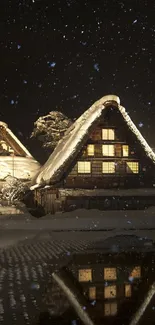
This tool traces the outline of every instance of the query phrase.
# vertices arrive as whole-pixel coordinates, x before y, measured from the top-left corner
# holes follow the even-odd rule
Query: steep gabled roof
[[[112,104],[117,107],[123,117],[129,128],[136,137],[140,143],[144,150],[147,156],[155,163],[155,154],[150,147],[127,113],[124,107],[121,106],[119,97],[112,95],[108,95],[103,97],[92,105],[88,110],[83,113],[67,131],[64,136],[59,142],[55,149],[47,161],[36,176],[33,183],[34,184],[31,189],[44,185],[53,184],[60,181],[63,174],[82,148],[84,141],[88,138],[90,131],[93,127],[93,126],[101,116],[105,108]]]
[[[7,124],[1,121],[0,122],[0,132],[2,135],[4,139],[19,155],[27,157],[31,157],[32,159],[32,156],[28,150],[26,148],[20,141],[13,133],[8,127]]]

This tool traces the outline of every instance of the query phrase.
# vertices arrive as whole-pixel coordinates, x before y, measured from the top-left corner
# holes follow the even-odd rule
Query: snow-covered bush
[[[34,123],[34,127],[33,131],[31,135],[32,138],[37,138],[41,143],[42,141],[42,147],[45,149],[54,149],[54,148],[57,144],[64,134],[65,132],[72,123],[72,122],[67,116],[62,113],[58,111],[51,111],[46,116],[42,116],[38,118],[38,120]]]
[[[18,179],[12,176],[8,176],[5,178],[5,182],[1,189],[1,194],[0,192],[1,200],[8,201],[12,203],[16,201],[18,201],[22,200],[25,194],[29,189],[28,185],[25,184],[25,183]]]

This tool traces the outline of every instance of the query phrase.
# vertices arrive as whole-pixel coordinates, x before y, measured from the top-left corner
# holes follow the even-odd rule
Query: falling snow
[[[40,116],[48,114],[52,110],[56,110],[58,106],[62,112],[71,118],[76,118],[82,114],[85,108],[106,94],[112,93],[118,95],[125,106],[129,108],[129,114],[134,121],[142,130],[144,136],[153,147],[155,147],[154,126],[154,115],[155,95],[154,91],[155,77],[154,71],[155,59],[155,25],[154,20],[149,18],[155,11],[154,0],[138,2],[134,1],[131,6],[130,1],[115,0],[105,1],[101,4],[97,1],[90,2],[86,0],[79,2],[78,0],[52,1],[32,1],[12,1],[9,6],[5,3],[1,9],[2,18],[1,23],[2,36],[0,41],[1,49],[1,73],[0,78],[1,86],[0,105],[3,118],[9,124],[13,124],[18,133],[19,124],[23,130],[24,138],[28,140],[32,129],[32,123]],[[13,109],[9,109],[12,104]]]

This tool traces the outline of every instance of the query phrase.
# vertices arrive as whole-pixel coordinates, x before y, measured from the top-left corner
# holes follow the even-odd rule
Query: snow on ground
[[[60,213],[53,215],[47,215],[39,219],[35,218],[28,213],[15,215],[0,215],[0,247],[4,247],[25,241],[37,240],[40,238],[51,236],[57,239],[59,237],[66,240],[68,238],[82,236],[89,238],[97,238],[101,237],[104,238],[118,234],[135,234],[139,233],[139,236],[151,236],[148,238],[155,238],[155,209],[150,209],[143,211],[110,211],[90,210],[81,209],[70,212]]]
[[[31,216],[28,213],[23,215],[6,216],[6,219],[3,214],[3,219],[0,218],[0,229],[27,229],[31,230],[34,229],[38,230],[42,229],[46,229],[62,231],[71,230],[98,230],[115,229],[119,230],[124,229],[150,229],[155,228],[155,208],[151,208],[143,211],[142,210],[116,211],[102,211],[93,209],[89,210],[83,209],[78,209],[71,212],[59,213],[54,214],[56,215],[47,215],[41,218],[37,219]]]

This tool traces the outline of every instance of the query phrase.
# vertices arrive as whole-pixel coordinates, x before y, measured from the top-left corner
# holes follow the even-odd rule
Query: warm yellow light
[[[107,316],[113,316],[117,314],[117,303],[105,303],[104,306],[104,315]]]
[[[102,129],[102,140],[114,140],[115,138],[115,134],[114,129]]]
[[[131,297],[131,285],[129,284],[125,284],[125,297]]]
[[[128,157],[129,155],[129,146],[128,145],[124,145],[122,146],[123,152],[123,157]]]
[[[130,173],[139,173],[139,163],[137,162],[127,162],[127,172]]]
[[[102,173],[109,173],[107,174],[111,173],[109,174],[114,173],[115,173],[115,163],[113,162],[103,162],[102,165]]]
[[[115,152],[114,154],[114,145],[102,145],[102,152],[103,156],[114,156]]]
[[[89,299],[91,300],[95,300],[96,298],[96,287],[90,287],[89,290]]]
[[[117,278],[116,268],[104,268],[104,280],[116,280]]]
[[[106,286],[104,289],[104,297],[107,299],[115,298],[116,296],[116,286],[114,285],[110,286]]]
[[[80,269],[79,272],[79,282],[85,282],[92,281],[92,269]]]
[[[136,266],[136,268],[135,266],[130,275],[130,277],[136,278],[140,278],[141,276],[141,267],[140,266]]]
[[[5,141],[1,140],[0,143],[0,144],[2,148],[2,149],[7,151],[8,149],[8,147]]]
[[[93,144],[89,144],[87,147],[87,152],[88,156],[94,156],[94,145]]]
[[[86,161],[81,161],[83,162],[78,162],[78,173],[90,173],[91,171],[91,163]]]

